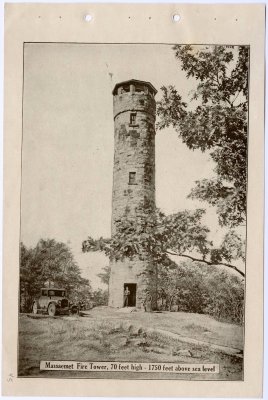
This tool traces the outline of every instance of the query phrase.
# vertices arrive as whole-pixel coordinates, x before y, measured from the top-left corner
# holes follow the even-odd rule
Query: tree
[[[198,313],[206,313],[220,320],[242,324],[244,316],[244,285],[238,277],[232,274],[227,274],[226,271],[218,271],[217,267],[213,266],[208,266],[200,263],[196,269],[196,263],[188,262],[180,262],[179,264],[168,269],[161,269],[159,284],[159,291],[162,302],[161,308],[167,310],[172,310],[172,306],[176,305],[179,311]]]
[[[92,290],[89,281],[81,276],[81,272],[79,267],[76,263],[69,247],[65,243],[58,242],[53,239],[40,239],[35,248],[27,248],[22,242],[20,249],[20,281],[21,307],[23,310],[30,311],[34,297],[39,295],[41,287],[46,285],[62,287],[66,289],[71,300],[76,301],[82,301],[91,294]]]
[[[31,310],[33,298],[40,292],[40,288],[43,282],[41,273],[42,271],[41,267],[39,263],[35,263],[35,259],[36,255],[35,249],[29,248],[29,249],[22,243],[20,243],[20,311],[29,311]]]
[[[90,237],[82,243],[82,252],[99,251],[103,252],[113,261],[138,258],[142,260],[150,260],[143,272],[144,280],[148,280],[151,284],[144,290],[143,298],[146,311],[162,308],[171,310],[174,303],[183,306],[181,298],[190,304],[186,311],[195,312],[207,312],[220,318],[228,314],[227,309],[221,313],[225,297],[219,295],[213,303],[215,307],[207,308],[208,290],[212,290],[212,285],[204,286],[201,281],[202,276],[201,271],[203,265],[207,265],[214,273],[216,266],[225,266],[238,273],[240,277],[244,277],[244,273],[237,268],[231,261],[240,258],[244,259],[244,254],[239,236],[233,231],[227,233],[219,247],[215,248],[212,242],[208,239],[209,229],[202,224],[202,217],[205,211],[200,209],[193,211],[186,210],[166,216],[158,209],[147,209],[137,211],[137,217],[126,214],[125,218],[117,222],[116,233],[111,239],[94,239]],[[184,268],[183,274],[176,263],[169,258],[170,255],[175,255],[190,259],[195,266],[195,275],[193,268],[187,272]],[[106,305],[103,299],[99,292],[94,295],[96,305]],[[218,275],[224,277],[224,283],[231,282],[231,277],[228,281],[226,273],[221,270]],[[110,270],[106,266],[105,273],[100,274],[107,282]],[[228,289],[226,299],[234,298],[232,290]],[[241,301],[237,312],[242,319]],[[243,287],[243,279],[237,277],[240,287]],[[234,308],[233,301],[230,313]]]
[[[220,225],[233,228],[243,223],[246,217],[247,154],[248,99],[248,80],[249,48],[245,46],[232,47],[220,46],[206,46],[199,50],[189,45],[174,45],[173,50],[182,70],[186,72],[186,77],[196,79],[196,88],[193,92],[188,104],[183,101],[175,86],[162,87],[163,96],[157,105],[157,114],[160,119],[157,125],[159,130],[170,126],[174,128],[179,136],[189,149],[194,150],[208,151],[215,164],[215,177],[211,179],[205,179],[196,182],[196,187],[192,189],[189,197],[205,201],[216,208]]]
[[[138,257],[144,259],[149,257],[151,266],[155,270],[159,267],[170,267],[170,262],[169,255],[175,255],[188,258],[195,262],[201,262],[211,265],[221,265],[229,268],[244,276],[243,272],[229,262],[244,256],[239,236],[235,232],[231,231],[225,236],[221,245],[219,248],[213,247],[213,243],[208,239],[209,229],[202,224],[202,217],[205,211],[201,209],[193,211],[186,210],[167,216],[157,209],[146,208],[138,210],[136,219],[126,213],[125,217],[117,222],[115,235],[109,239],[101,238],[97,240],[89,237],[82,244],[82,252],[95,251],[102,251],[108,256],[110,260],[121,260],[128,258]]]

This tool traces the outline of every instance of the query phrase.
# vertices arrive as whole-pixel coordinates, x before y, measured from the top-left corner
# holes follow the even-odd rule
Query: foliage
[[[70,249],[66,244],[57,242],[53,239],[40,239],[35,248],[27,248],[22,242],[20,249],[20,289],[22,306],[21,308],[26,311],[30,311],[34,297],[39,295],[41,287],[48,286],[55,286],[65,288],[69,296],[72,301],[84,301],[90,296],[91,288],[89,280],[82,278],[80,270],[74,259]]]
[[[141,259],[150,259],[153,267],[169,265],[170,261],[167,256],[169,254],[177,255],[190,258],[194,261],[199,261],[204,262],[210,265],[215,264],[219,264],[224,265],[235,270],[242,275],[245,275],[233,265],[228,263],[232,260],[244,257],[243,246],[244,243],[237,233],[233,231],[228,232],[224,238],[222,244],[217,248],[213,247],[213,243],[208,238],[209,229],[202,224],[202,218],[205,210],[199,209],[192,211],[186,210],[166,216],[159,210],[147,208],[138,210],[136,218],[126,213],[124,218],[117,222],[115,235],[110,239],[105,239],[101,238],[97,240],[90,237],[82,243],[82,248],[83,252],[92,251],[102,251],[112,260],[122,260],[125,258],[139,257]],[[194,253],[197,257],[192,257]]]
[[[217,267],[213,263],[221,265],[220,260],[230,261],[232,259],[243,258],[245,253],[241,252],[242,242],[236,232],[232,231],[227,233],[218,249],[213,248],[213,244],[207,240],[208,229],[201,224],[202,211],[198,210],[193,212],[186,211],[165,217],[163,213],[157,211],[158,218],[149,218],[153,223],[141,218],[137,223],[137,231],[135,231],[135,220],[129,217],[126,222],[126,228],[130,233],[135,245],[124,247],[125,234],[124,221],[120,222],[120,228],[123,232],[122,238],[117,234],[118,243],[115,249],[116,257],[140,257],[149,251],[154,261],[154,267],[157,274],[157,309],[172,310],[174,306],[178,306],[178,311],[205,313],[223,321],[239,323],[243,323],[244,284],[242,278]],[[202,257],[210,257],[211,262],[204,263],[202,258],[194,262],[182,262],[178,265],[169,259],[169,247],[174,251],[198,251]],[[94,305],[107,305],[107,300],[103,300],[101,289],[95,295]],[[114,259],[113,246],[102,250],[110,254]],[[103,274],[107,283],[110,270],[106,267]],[[147,310],[152,309],[153,300],[149,294],[148,298],[152,305]],[[140,223],[146,230],[140,233]],[[86,240],[84,244],[84,251],[88,251]],[[106,246],[113,242],[105,239]],[[156,247],[149,248],[153,242]],[[119,250],[122,240],[121,251]],[[100,248],[97,244],[96,249]]]
[[[109,284],[110,272],[110,266],[106,266],[102,268],[102,272],[96,275],[101,279],[101,282],[107,285]]]
[[[108,290],[104,290],[99,288],[100,289],[96,289],[98,290],[93,291],[92,295],[92,299],[93,305],[94,307],[99,306],[107,306],[108,304]]]
[[[191,268],[191,264],[182,263],[178,265],[175,263],[168,268],[159,268],[159,274],[158,303],[160,302],[160,307],[170,311],[175,305],[179,306],[177,310],[198,313],[202,313],[206,305],[206,295],[202,289],[202,275],[195,265],[195,270]]]
[[[190,197],[205,201],[216,207],[221,226],[235,227],[244,222],[246,215],[247,150],[248,93],[248,78],[249,50],[247,46],[241,46],[234,48],[226,48],[226,46],[207,46],[199,50],[189,45],[174,45],[173,50],[182,70],[186,72],[186,77],[195,79],[197,83],[196,90],[193,91],[189,104],[182,101],[182,97],[174,86],[162,87],[163,97],[158,103],[157,111],[160,121],[157,125],[159,130],[172,126],[178,132],[179,136],[189,149],[194,150],[209,151],[211,157],[215,163],[215,179],[205,179],[196,182],[196,187],[190,192]]]
[[[243,323],[244,291],[244,283],[242,279],[223,270],[219,272],[218,268],[202,264],[194,265],[188,262],[183,262],[176,266],[172,265],[171,268],[161,268],[159,279],[158,297],[160,308],[171,310],[174,305],[178,305],[178,311],[192,312],[197,313],[205,313],[223,321],[239,323]]]
[[[227,262],[231,262],[232,260],[236,260],[240,259],[245,261],[245,240],[242,240],[236,231],[232,230],[226,233],[220,246],[218,249],[211,249],[211,262],[214,263],[222,262],[222,260],[226,260]]]
[[[201,218],[204,212],[203,210],[189,211],[183,211],[166,217],[160,210],[148,208],[149,209],[140,210],[135,218],[127,213],[124,218],[117,222],[115,235],[110,239],[103,239],[95,240],[90,237],[82,243],[82,248],[83,252],[92,251],[102,251],[109,256],[110,260],[121,260],[126,257],[131,258],[138,256],[142,259],[149,254],[152,260],[158,263],[165,260],[166,252],[169,247],[174,248],[179,252],[190,251],[196,248],[201,252],[206,253],[205,247],[208,243],[207,238],[208,229],[201,224]]]

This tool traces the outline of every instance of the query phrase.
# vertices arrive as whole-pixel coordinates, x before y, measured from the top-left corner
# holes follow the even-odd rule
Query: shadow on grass
[[[57,319],[60,317],[58,316],[51,316],[43,314],[27,314],[26,316],[31,319],[38,319],[36,320],[43,319]]]

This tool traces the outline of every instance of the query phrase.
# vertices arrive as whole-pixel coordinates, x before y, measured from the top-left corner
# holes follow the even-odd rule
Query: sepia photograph
[[[245,296],[247,219],[249,71],[250,46],[243,45],[163,43],[93,43],[25,42],[23,50],[22,140],[21,153],[20,244],[18,332],[18,377],[41,378],[155,379],[195,381],[244,381]]]

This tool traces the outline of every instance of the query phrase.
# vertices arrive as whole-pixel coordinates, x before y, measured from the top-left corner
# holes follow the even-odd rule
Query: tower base
[[[111,270],[109,285],[109,306],[118,308],[125,307],[134,307],[143,309],[147,290],[148,290],[146,273],[146,269],[150,264],[142,260],[125,260],[123,261],[110,262]],[[129,294],[125,294],[129,292]]]

